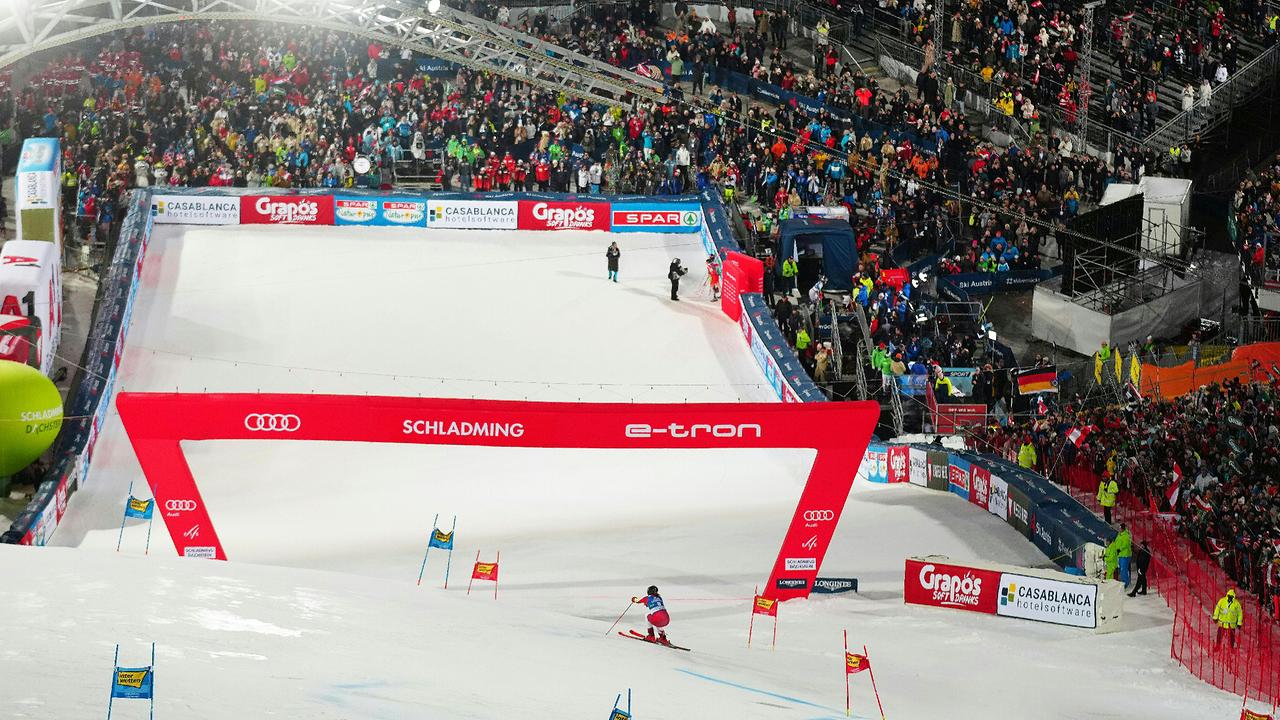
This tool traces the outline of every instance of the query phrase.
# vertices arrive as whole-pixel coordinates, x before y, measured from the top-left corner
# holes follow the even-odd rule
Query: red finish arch
[[[563,403],[290,394],[178,394],[120,393],[115,404],[176,549],[186,557],[227,558],[179,443],[184,440],[295,440],[555,448],[628,449],[681,448],[813,448],[815,460],[770,575],[766,594],[780,599],[808,596],[880,412],[872,402],[795,404],[695,404],[675,405]],[[199,524],[199,539],[186,537]]]

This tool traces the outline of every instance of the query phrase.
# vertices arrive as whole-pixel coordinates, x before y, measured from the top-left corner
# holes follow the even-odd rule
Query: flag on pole
[[[125,517],[140,519],[151,519],[153,514],[154,504],[153,499],[139,499],[129,496],[125,511]]]
[[[1177,503],[1180,493],[1181,484],[1183,479],[1183,473],[1179,464],[1175,462],[1172,469],[1173,481],[1168,490],[1166,498],[1171,511],[1176,511]]]
[[[1242,712],[1239,720],[1274,720],[1272,715],[1252,711],[1246,708],[1242,708]]]
[[[1023,370],[1019,370],[1016,375],[1016,385],[1019,394],[1023,395],[1046,392],[1058,392],[1057,374],[1055,365],[1046,367],[1040,367]]]
[[[866,656],[846,651],[846,674],[856,674],[870,669],[870,664],[869,660]]]
[[[1141,365],[1138,354],[1134,353],[1130,359],[1130,368],[1129,366],[1130,380],[1134,386],[1140,388],[1141,372]]]
[[[1117,347],[1114,356],[1115,360],[1114,367],[1114,372],[1117,383],[1123,382],[1123,365],[1122,354]]]
[[[453,550],[453,539],[454,535],[453,531],[446,532],[437,528],[433,530],[433,534],[429,541],[429,547],[449,550]]]
[[[1192,504],[1198,509],[1205,512],[1209,512],[1213,509],[1211,504],[1201,496],[1198,495],[1191,500]]]
[[[118,643],[115,647],[111,690],[108,703],[107,720],[110,720],[115,699],[144,699],[149,701],[151,717],[154,717],[154,684],[155,644],[151,643],[151,665],[138,667],[123,667],[118,664],[120,652]]]
[[[1078,427],[1074,428],[1067,432],[1066,438],[1079,449],[1094,429],[1094,426],[1090,425],[1088,426]]]
[[[140,699],[151,699],[153,692],[153,674],[151,666],[131,668],[116,666],[112,690],[112,697],[117,698]]]
[[[497,581],[498,575],[498,563],[488,563],[476,562],[474,566],[472,578],[482,580]]]
[[[471,579],[469,580],[467,594],[469,595],[475,580],[484,580],[494,582],[494,598],[497,599],[500,553],[498,551],[494,563],[483,563],[479,561],[480,551],[477,551],[476,558],[473,568]]]
[[[634,67],[633,71],[637,74],[648,79],[659,80],[663,79],[663,72],[660,67],[652,64],[646,64],[642,63]]]
[[[778,600],[757,595],[754,597],[753,614],[763,615],[777,618]]]
[[[1094,354],[1094,376],[1096,384],[1101,384],[1102,380],[1103,364],[1103,360],[1100,352]]]
[[[1043,397],[1037,397],[1037,411],[1039,415],[1047,415],[1049,411],[1048,407],[1044,401]]]

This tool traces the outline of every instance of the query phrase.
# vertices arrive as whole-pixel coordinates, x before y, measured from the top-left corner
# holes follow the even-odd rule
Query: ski
[[[664,647],[670,649],[691,652],[690,648],[673,645],[664,645],[656,642],[652,642],[647,639],[645,635],[638,633],[634,630],[629,633],[618,632],[619,636],[626,638],[640,641],[660,647]]]

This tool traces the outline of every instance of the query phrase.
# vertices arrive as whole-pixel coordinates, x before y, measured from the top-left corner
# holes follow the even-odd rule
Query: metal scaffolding
[[[475,69],[489,71],[568,96],[614,106],[626,106],[635,98],[661,103],[665,95],[662,83],[453,9],[442,7],[434,14],[420,4],[366,0],[47,0],[0,0],[0,6],[11,2],[14,12],[0,12],[0,68],[10,67],[38,53],[111,32],[161,23],[200,21],[249,21],[267,24],[286,23],[346,33],[447,60]]]

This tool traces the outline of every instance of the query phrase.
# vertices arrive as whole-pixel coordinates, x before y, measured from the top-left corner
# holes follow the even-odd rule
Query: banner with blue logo
[[[703,223],[702,206],[697,203],[615,203],[611,206],[611,228],[613,232],[643,232],[688,233],[700,231]]]
[[[139,499],[129,496],[125,511],[125,517],[151,520],[155,502],[151,499]]]
[[[439,529],[435,529],[429,542],[429,547],[449,550],[453,550],[454,540],[454,535],[453,531],[446,532]]]
[[[335,224],[340,226],[349,225],[417,227],[427,227],[427,199],[410,197],[335,196]]]
[[[144,699],[150,702],[150,716],[154,718],[154,686],[155,644],[151,642],[151,664],[147,666],[131,667],[122,667],[118,663],[121,648],[116,644],[113,661],[113,679],[108,703],[107,720],[110,720],[115,699]]]

